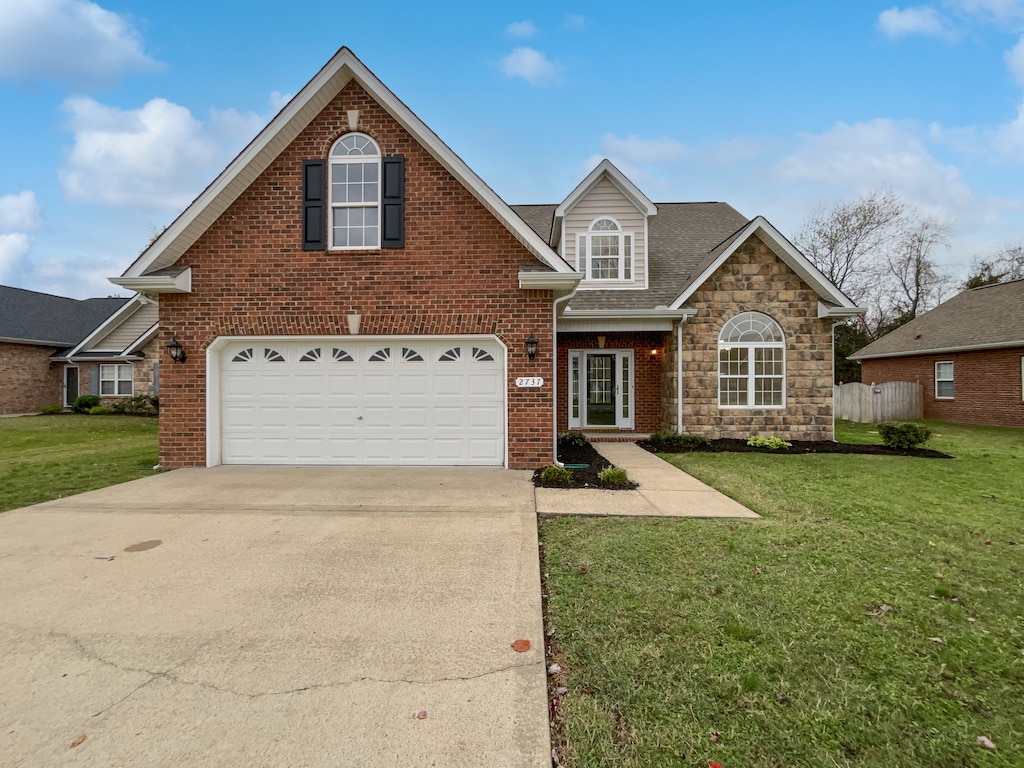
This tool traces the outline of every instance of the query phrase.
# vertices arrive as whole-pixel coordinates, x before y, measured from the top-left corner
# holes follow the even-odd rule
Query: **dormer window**
[[[633,279],[632,272],[633,234],[623,233],[617,221],[608,217],[601,217],[592,222],[587,233],[578,235],[577,268],[584,275],[583,280],[598,281],[625,281]]]
[[[330,151],[330,206],[331,210],[330,245],[331,249],[374,249],[380,247],[380,203],[381,155],[376,143],[368,136],[360,133],[351,133],[339,138]]]

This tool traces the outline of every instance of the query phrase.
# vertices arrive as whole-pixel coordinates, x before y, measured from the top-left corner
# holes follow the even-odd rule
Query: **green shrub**
[[[88,413],[91,409],[100,405],[100,399],[97,395],[93,395],[82,395],[76,398],[73,404],[73,410],[77,413]]]
[[[908,422],[898,424],[888,423],[879,424],[878,428],[883,444],[888,447],[896,449],[908,450],[920,447],[926,443],[931,435],[930,431],[924,426]]]
[[[767,448],[771,450],[778,450],[791,447],[793,445],[777,436],[773,436],[769,438],[762,437],[758,435],[752,435],[747,442],[748,446]]]
[[[45,406],[41,410],[41,414],[48,415],[59,414],[63,412],[63,406],[59,404],[53,404]]]
[[[670,430],[662,430],[651,435],[650,439],[656,451],[665,452],[680,452],[698,450],[709,445],[709,440],[701,435],[691,434],[680,434]]]
[[[115,403],[112,407],[115,412],[120,414],[140,416],[154,416],[158,415],[159,405],[158,398],[147,394],[140,394],[130,398],[126,398]]]
[[[103,406],[96,406],[88,410],[89,415],[109,415],[114,412],[111,407]]]
[[[558,447],[563,448],[582,447],[588,444],[589,441],[584,433],[579,431],[571,431],[558,434]]]
[[[573,479],[572,472],[569,470],[551,463],[542,470],[540,477],[543,482],[564,485],[570,485]]]
[[[598,477],[601,484],[606,485],[622,485],[629,482],[626,470],[618,467],[610,466],[603,469],[598,473]]]

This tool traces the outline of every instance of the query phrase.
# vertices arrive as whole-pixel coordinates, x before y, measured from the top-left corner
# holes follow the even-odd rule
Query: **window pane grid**
[[[767,315],[755,312],[745,312],[729,320],[723,327],[719,340],[719,405],[725,407],[780,407],[784,405],[785,383],[785,347],[781,327]]]
[[[380,188],[380,168],[379,151],[371,138],[361,134],[350,134],[337,141],[331,152],[332,160],[330,166],[330,191],[332,215],[331,228],[331,246],[341,248],[379,248]]]

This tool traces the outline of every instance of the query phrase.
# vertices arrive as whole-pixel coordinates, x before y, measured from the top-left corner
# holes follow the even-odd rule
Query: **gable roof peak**
[[[609,160],[605,157],[598,164],[557,207],[555,213],[555,218],[561,218],[570,210],[601,180],[606,178],[641,212],[647,216],[653,216],[657,214],[657,206]]]

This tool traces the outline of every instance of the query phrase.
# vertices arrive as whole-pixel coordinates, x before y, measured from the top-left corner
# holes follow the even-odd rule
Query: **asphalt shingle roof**
[[[571,300],[572,309],[645,309],[669,304],[678,297],[689,284],[715,256],[719,255],[726,242],[748,223],[748,219],[726,203],[704,202],[700,203],[657,203],[658,214],[649,218],[648,290],[636,291],[609,290],[581,291]],[[541,205],[516,205],[512,207],[534,231],[547,240],[551,233],[555,204]]]
[[[974,347],[1024,345],[1024,279],[1011,282],[967,290],[913,320],[851,355],[854,360],[874,357],[924,354],[934,350],[968,349]]]
[[[79,300],[0,285],[0,338],[63,348],[76,345],[127,301],[127,298],[95,298]]]

